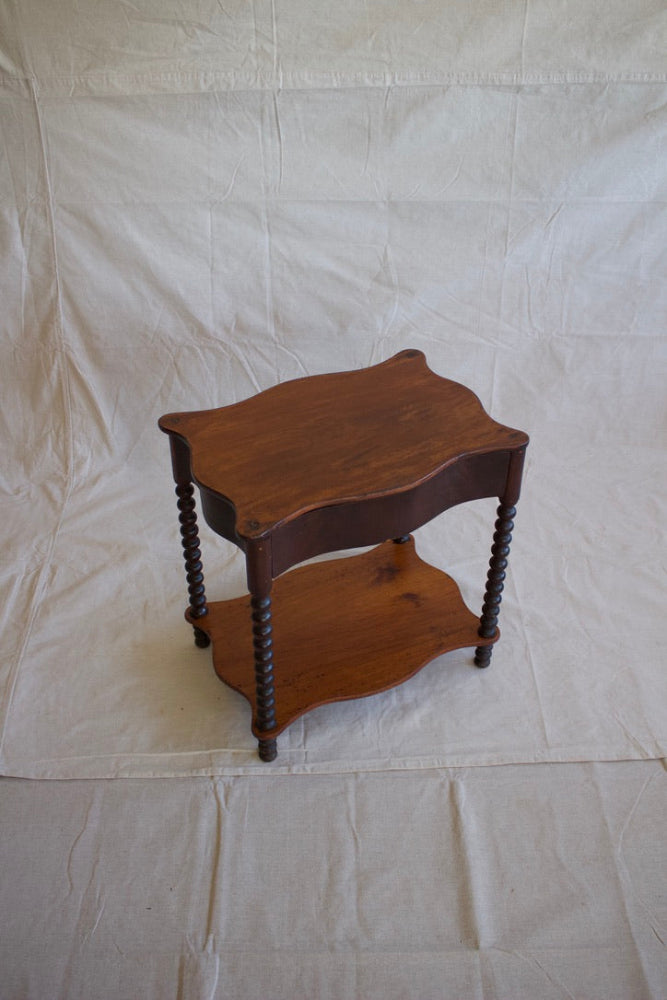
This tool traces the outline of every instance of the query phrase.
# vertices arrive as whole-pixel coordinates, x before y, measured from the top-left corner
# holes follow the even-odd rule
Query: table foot
[[[209,636],[205,632],[199,628],[193,625],[195,645],[199,648],[206,648],[209,646],[211,641]]]
[[[270,762],[276,759],[277,755],[277,739],[264,740],[258,740],[258,754],[260,759],[265,762]]]
[[[491,659],[493,647],[491,646],[484,646],[482,647],[477,647],[475,651],[474,663],[477,668],[485,668],[489,666]]]

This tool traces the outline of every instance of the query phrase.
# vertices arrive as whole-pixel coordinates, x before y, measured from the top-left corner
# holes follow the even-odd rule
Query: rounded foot
[[[485,668],[489,666],[492,654],[492,646],[485,646],[481,647],[477,647],[475,653],[474,662],[476,667],[481,668]]]
[[[277,742],[276,738],[271,740],[258,740],[258,754],[261,760],[266,762],[270,762],[276,759],[277,755]]]
[[[193,626],[194,631],[195,645],[200,648],[207,648],[210,644],[210,639],[208,635],[202,630],[195,626]]]

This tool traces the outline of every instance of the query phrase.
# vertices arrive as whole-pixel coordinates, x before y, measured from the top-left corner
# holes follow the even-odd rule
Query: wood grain
[[[421,351],[407,349],[386,362],[366,369],[316,376],[282,383],[237,404],[216,409],[164,415],[158,423],[163,431],[179,436],[190,447],[192,475],[197,483],[230,502],[235,512],[235,530],[242,538],[255,538],[268,534],[276,525],[320,507],[358,501],[403,492],[428,479],[454,461],[468,455],[519,449],[527,444],[527,435],[492,421],[471,389],[432,373]]]
[[[253,733],[264,740],[276,736],[298,717],[313,708],[326,703],[371,695],[402,683],[434,658],[452,649],[495,643],[499,633],[480,640],[478,619],[465,605],[456,584],[450,577],[419,559],[412,538],[399,546],[390,541],[362,555],[318,563],[294,570],[274,582],[273,607],[275,726],[268,732],[258,714],[255,686],[250,597],[208,604],[208,616],[196,622],[212,638],[214,667],[220,679],[246,697],[253,709]]]

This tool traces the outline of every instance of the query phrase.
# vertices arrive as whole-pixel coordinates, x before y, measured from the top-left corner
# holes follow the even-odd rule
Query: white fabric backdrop
[[[666,12],[660,0],[474,0],[318,4],[311,0],[5,0],[0,5],[0,419],[4,445],[0,470],[0,638],[2,774],[0,782],[0,997],[12,1000],[136,998],[443,998],[666,1000],[664,852],[664,743],[664,491]],[[286,378],[372,364],[409,345],[424,349],[434,370],[472,386],[494,417],[532,434],[494,666],[476,672],[466,651],[443,657],[401,688],[363,701],[323,707],[290,728],[271,767],[257,761],[246,702],[220,684],[182,619],[185,593],[166,439],[155,428],[162,411],[227,404]],[[417,533],[419,552],[457,577],[472,609],[480,606],[494,505],[485,501],[451,511]],[[231,547],[203,529],[208,587],[213,599],[243,591],[243,563]]]
[[[0,938],[1,995],[12,1000],[133,1000],[136,996],[173,1000],[403,1000],[417,998],[456,1000],[665,1000],[667,907],[663,881],[665,775],[661,762],[514,766],[414,773],[111,781],[5,782],[3,835],[0,839],[0,910],[7,915]]]
[[[155,429],[161,412],[227,404],[289,377],[368,365],[409,346],[423,348],[434,370],[472,386],[495,418],[528,431],[532,438],[494,667],[478,674],[464,651],[439,660],[402,689],[366,701],[322,708],[295,725],[281,740],[280,768],[320,770],[652,757],[664,754],[663,586],[664,492],[665,146],[665,13],[660,4],[605,4],[601,20],[594,5],[479,5],[474,19],[465,4],[379,4],[330,12],[298,2],[97,4],[87,15],[68,1],[47,6],[35,1],[2,5],[2,112],[3,377],[2,418],[7,445],[1,477],[4,526],[2,757],[4,773],[36,777],[234,773],[258,769],[246,704],[213,676],[209,654],[195,650],[181,616],[185,595],[166,440]],[[471,607],[480,607],[494,504],[454,510],[418,533],[418,550],[459,579]],[[242,564],[230,545],[202,532],[210,597],[243,592]]]

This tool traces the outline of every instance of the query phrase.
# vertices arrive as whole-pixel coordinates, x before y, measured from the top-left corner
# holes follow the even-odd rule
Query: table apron
[[[409,534],[449,508],[468,501],[485,497],[502,496],[507,482],[511,452],[506,451],[465,456],[424,482],[400,493],[372,498],[359,499],[315,509],[274,529],[272,536],[272,574],[275,578],[297,563],[322,553],[376,544]]]

